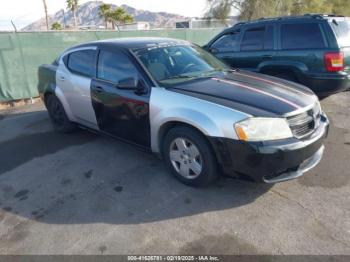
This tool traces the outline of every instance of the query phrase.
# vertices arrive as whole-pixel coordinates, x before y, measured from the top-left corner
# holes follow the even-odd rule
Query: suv
[[[197,186],[206,185],[218,177],[220,167],[225,173],[251,176],[254,180],[269,183],[275,183],[299,177],[316,165],[321,160],[324,148],[323,142],[328,132],[329,123],[314,93],[306,87],[269,76],[258,76],[254,73],[231,69],[219,60],[198,46],[180,40],[159,38],[125,38],[114,40],[106,40],[79,45],[66,50],[53,64],[39,66],[39,92],[44,100],[54,127],[59,132],[71,132],[77,126],[127,141],[163,157],[169,168],[177,178],[188,185]]]
[[[307,14],[302,16],[295,16],[264,19],[239,23],[232,27],[225,30],[211,40],[204,48],[208,50],[233,68],[241,68],[282,78],[305,85],[322,97],[348,89],[350,85],[350,20],[345,17],[331,15]]]

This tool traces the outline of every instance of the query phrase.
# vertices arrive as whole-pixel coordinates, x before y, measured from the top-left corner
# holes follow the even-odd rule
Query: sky
[[[42,0],[0,0],[0,30],[12,30],[13,28],[10,21],[13,20],[15,25],[19,29],[36,20],[44,17],[43,2]],[[135,8],[157,12],[163,11],[171,13],[174,13],[190,17],[201,17],[205,11],[206,7],[206,0],[104,0],[105,3],[112,3],[118,5],[126,4]],[[66,0],[46,0],[48,7],[48,13],[53,14],[61,9],[66,7]],[[90,1],[88,0],[79,0],[81,4]]]

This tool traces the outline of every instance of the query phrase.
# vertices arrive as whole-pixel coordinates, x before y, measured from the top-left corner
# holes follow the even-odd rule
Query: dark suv
[[[205,48],[232,67],[239,68],[271,75],[297,82],[309,87],[320,96],[325,96],[342,91],[350,87],[350,19],[345,17],[331,15],[311,14],[300,16],[272,18],[239,23],[234,26],[223,31],[208,43]]]

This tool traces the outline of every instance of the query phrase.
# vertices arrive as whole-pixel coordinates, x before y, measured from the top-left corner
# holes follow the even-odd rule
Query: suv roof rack
[[[286,16],[276,17],[264,18],[264,17],[257,19],[249,21],[244,21],[236,23],[234,26],[239,26],[245,24],[255,23],[263,21],[285,20],[294,19],[308,18],[313,19],[322,19],[330,17],[343,17],[345,16],[335,14],[331,14],[313,13],[307,13],[303,15],[291,16]]]
[[[319,17],[344,17],[343,15],[331,14],[315,13],[307,13],[305,14],[304,15],[304,16],[308,16]]]

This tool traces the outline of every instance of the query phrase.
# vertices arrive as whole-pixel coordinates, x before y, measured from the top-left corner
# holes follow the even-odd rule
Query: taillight
[[[342,52],[329,52],[324,55],[325,66],[327,71],[330,72],[338,72],[344,70],[344,56]]]

